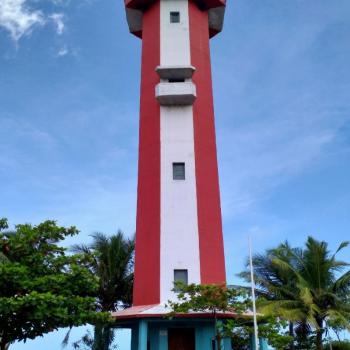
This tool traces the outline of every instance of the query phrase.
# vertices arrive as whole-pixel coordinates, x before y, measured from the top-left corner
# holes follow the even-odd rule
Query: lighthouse
[[[132,307],[115,313],[117,323],[132,330],[132,350],[215,350],[214,325],[211,314],[197,314],[183,315],[170,320],[165,318],[167,301],[176,299],[173,282],[204,284],[222,284],[226,283],[215,130],[209,40],[222,30],[225,8],[225,0],[125,0],[126,15],[130,32],[142,40],[139,140],[135,265],[135,274]]]

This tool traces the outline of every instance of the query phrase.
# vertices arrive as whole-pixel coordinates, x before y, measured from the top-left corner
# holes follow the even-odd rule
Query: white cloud
[[[57,53],[57,56],[61,57],[66,56],[69,52],[68,48],[65,46],[61,48],[60,48]]]
[[[65,30],[64,14],[56,12],[48,15],[37,9],[33,9],[28,6],[28,0],[0,0],[0,26],[8,31],[13,41],[18,42],[23,35],[28,35],[33,31],[34,27],[39,25],[42,26],[49,23],[53,23],[54,24],[57,35],[62,35]],[[69,52],[64,51],[64,55]]]
[[[63,34],[63,33],[65,29],[65,25],[63,20],[64,16],[63,13],[54,13],[48,17],[54,22],[54,23],[56,27],[56,33],[59,35]]]
[[[12,39],[17,42],[22,36],[30,34],[33,29],[35,25],[43,25],[45,22],[44,16],[42,12],[38,10],[33,10],[29,9],[26,5],[26,0],[0,0],[0,27],[2,27],[9,31]]]

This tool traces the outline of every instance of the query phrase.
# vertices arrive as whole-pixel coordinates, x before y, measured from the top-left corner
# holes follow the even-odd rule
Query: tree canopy
[[[295,334],[303,341],[307,341],[307,336],[315,332],[316,336],[312,341],[318,349],[322,349],[323,338],[326,328],[326,323],[344,329],[349,329],[350,319],[350,270],[345,271],[349,263],[337,259],[337,253],[348,246],[348,242],[342,242],[335,253],[331,253],[326,242],[316,240],[309,236],[304,248],[293,248],[287,243],[281,244],[276,248],[268,250],[263,254],[256,254],[253,260],[256,284],[259,289],[259,311],[265,314],[284,318],[289,321],[292,327],[291,336]],[[249,274],[246,270],[241,276],[249,280]],[[305,344],[300,344],[303,349]],[[293,324],[297,325],[293,329]]]
[[[115,311],[119,308],[130,306],[132,298],[134,255],[134,240],[126,238],[120,230],[118,233],[110,236],[100,233],[96,233],[92,235],[93,240],[90,245],[75,245],[72,251],[91,255],[91,261],[89,265],[91,272],[99,278],[99,285],[97,293],[98,310],[106,312]],[[109,323],[100,322],[95,325],[93,338],[89,332],[83,336],[79,341],[73,343],[73,347],[80,349],[86,348],[96,350],[107,350],[111,348],[115,335],[114,330]]]
[[[0,350],[5,349],[9,343],[31,339],[62,327],[69,327],[78,326],[89,323],[91,324],[108,319],[108,315],[104,313],[97,313],[96,297],[99,284],[98,278],[87,268],[91,262],[91,257],[86,254],[67,254],[67,250],[57,244],[67,237],[76,235],[79,231],[74,227],[60,227],[53,221],[47,221],[35,226],[29,224],[17,225],[14,231],[5,231],[9,228],[6,219],[0,219]]]

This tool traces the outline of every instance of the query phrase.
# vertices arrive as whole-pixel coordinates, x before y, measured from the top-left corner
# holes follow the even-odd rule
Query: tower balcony
[[[185,105],[192,105],[196,98],[196,89],[195,85],[191,82],[160,82],[156,87],[156,97],[160,104],[164,106]]]
[[[161,79],[174,80],[180,80],[191,79],[193,74],[195,71],[195,67],[194,67],[190,65],[186,66],[159,66],[155,69]]]

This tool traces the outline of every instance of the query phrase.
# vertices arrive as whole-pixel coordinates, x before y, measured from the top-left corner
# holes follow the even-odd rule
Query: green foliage
[[[131,306],[133,282],[134,248],[134,240],[125,238],[124,234],[119,231],[118,233],[109,237],[101,233],[97,233],[93,235],[93,242],[89,245],[77,245],[73,247],[73,251],[86,254],[91,257],[89,267],[90,271],[99,278],[99,283],[97,295],[98,309],[105,312],[116,311],[119,307]],[[107,350],[111,348],[114,340],[114,330],[108,323],[100,322],[95,325],[93,338],[88,332],[78,341],[72,344],[77,349]]]
[[[285,319],[290,322],[290,335],[294,336],[298,343],[297,348],[309,348],[310,340],[315,344],[317,349],[321,349],[326,319],[331,324],[336,325],[337,329],[349,329],[350,313],[350,271],[343,271],[350,264],[336,259],[336,254],[348,246],[348,242],[341,243],[335,254],[331,254],[326,242],[320,242],[308,236],[305,248],[291,248],[287,242],[274,249],[267,250],[265,254],[255,255],[253,260],[256,284],[259,288],[258,292],[259,298],[258,306],[261,313]],[[248,271],[239,274],[248,281],[250,280]]]
[[[6,229],[8,229],[8,222],[6,218],[1,218],[0,221],[0,231]]]
[[[293,339],[285,330],[287,326],[287,322],[283,321],[283,320],[272,317],[262,319],[259,325],[259,336],[266,339],[271,346],[276,349],[285,349],[287,346]]]
[[[96,294],[98,287],[98,279],[88,268],[92,258],[85,254],[79,254],[67,255],[65,249],[57,244],[68,236],[76,235],[79,231],[74,227],[67,228],[58,226],[54,221],[46,221],[36,226],[28,225],[17,225],[14,232],[0,231],[0,250],[5,258],[0,261],[0,331],[1,349],[5,349],[5,345],[16,340],[20,341],[34,338],[61,327],[69,327],[78,326],[88,323],[92,324],[110,319],[107,314],[96,312]],[[1,220],[0,224],[3,230],[7,228],[7,220]]]
[[[240,350],[250,349],[250,338],[253,332],[252,316],[246,312],[251,308],[250,297],[246,288],[227,288],[226,285],[198,285],[194,284],[186,285],[182,283],[176,283],[178,301],[168,301],[168,305],[172,310],[169,314],[169,318],[179,313],[198,312],[210,312],[215,316],[215,320],[220,317],[220,314],[228,312],[236,314],[234,318],[223,320],[216,322],[216,336],[218,341],[225,337],[231,337],[235,349]],[[287,344],[291,341],[291,337],[286,334],[284,330],[286,323],[273,317],[259,319],[259,334],[268,340],[271,345],[278,349],[284,349]]]
[[[101,311],[115,311],[120,307],[130,306],[132,299],[134,255],[134,239],[127,239],[120,230],[117,234],[109,236],[101,233],[96,233],[92,235],[93,241],[90,245],[75,245],[72,250],[77,253],[81,253],[86,254],[91,257],[89,267],[91,271],[99,278],[98,296],[99,306]]]
[[[192,284],[186,285],[178,281],[174,290],[178,292],[177,297],[177,301],[168,301],[168,306],[172,309],[171,316],[177,313],[200,312],[208,312],[212,313],[221,312],[234,312],[238,314],[242,313],[247,309],[247,305],[250,303],[245,289],[230,289],[225,286],[227,285],[202,285]]]
[[[107,350],[118,349],[118,346],[113,343],[115,337],[115,333],[112,328],[104,326],[103,329],[98,329],[100,327],[96,325],[95,328],[94,335],[89,331],[80,339],[72,344],[73,349],[82,350]],[[102,335],[103,341],[99,342],[96,342],[96,333]],[[96,332],[96,327],[98,330]]]
[[[286,322],[277,319],[272,317],[267,318],[263,318],[259,317],[259,336],[266,339],[270,345],[275,349],[285,349],[292,339],[285,330],[286,326]],[[232,319],[227,321],[226,326],[226,334],[231,337],[234,349],[241,350],[250,350],[251,346],[251,338],[254,334],[254,330],[252,322],[247,322],[247,320],[236,318],[238,319]]]
[[[332,341],[331,343],[331,347],[329,343],[326,344],[325,349],[328,350],[350,350],[350,341]]]

